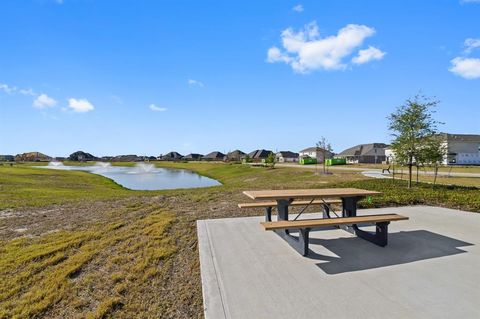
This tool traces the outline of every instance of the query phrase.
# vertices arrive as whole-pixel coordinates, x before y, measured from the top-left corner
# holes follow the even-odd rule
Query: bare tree
[[[323,174],[327,174],[326,167],[326,159],[329,154],[331,154],[332,150],[331,144],[327,141],[325,137],[322,136],[320,140],[316,143],[316,147],[317,161],[318,159],[318,153],[322,154],[323,160]]]

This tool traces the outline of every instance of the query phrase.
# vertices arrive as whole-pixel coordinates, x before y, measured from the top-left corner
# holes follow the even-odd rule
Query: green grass
[[[101,176],[79,171],[71,171],[51,170],[38,168],[34,168],[27,166],[5,167],[0,166],[0,209],[30,207],[39,207],[78,201],[107,199],[118,198],[132,195],[132,193],[110,180]]]
[[[388,180],[370,180],[357,173],[338,171],[330,175],[315,175],[310,171],[284,167],[272,169],[235,164],[213,163],[186,163],[160,162],[156,166],[181,169],[188,169],[218,180],[224,185],[203,189],[151,191],[134,191],[126,189],[106,178],[86,172],[53,170],[34,168],[28,166],[8,167],[0,167],[0,209],[13,208],[38,207],[88,201],[119,199],[129,197],[164,195],[182,195],[201,198],[208,198],[209,194],[214,193],[248,189],[314,188],[335,187],[345,182],[358,181],[357,185],[363,185],[367,188],[383,190],[386,197],[396,195],[399,199],[394,204],[402,205],[419,203],[457,207],[462,207],[469,210],[480,211],[478,204],[478,189],[465,187],[438,185],[434,189],[432,185],[420,183],[411,190],[406,189],[405,184],[398,180],[395,184]],[[393,203],[387,199],[384,203]],[[447,181],[454,181],[450,177]]]
[[[443,166],[439,167],[439,172],[450,172],[471,173],[480,173],[480,165],[472,166],[465,166]],[[389,165],[385,164],[349,164],[345,165],[340,165],[336,167],[346,167],[357,168],[361,169],[366,168],[366,169],[371,168],[381,169]],[[408,171],[408,166],[401,166],[395,165],[395,170],[399,171],[403,168],[404,173]],[[435,169],[432,167],[425,167],[425,170],[429,171],[433,171]]]
[[[145,317],[188,318],[202,316],[202,299],[195,223],[196,219],[257,215],[263,212],[254,210],[240,211],[235,204],[248,200],[241,191],[249,189],[315,188],[330,187],[353,187],[381,191],[383,195],[359,202],[361,207],[399,206],[416,204],[435,205],[480,212],[480,192],[479,188],[438,185],[434,188],[428,184],[421,183],[408,190],[405,181],[368,179],[357,172],[337,171],[329,175],[315,175],[313,171],[282,167],[273,169],[221,163],[182,163],[158,162],[157,166],[188,169],[222,181],[222,186],[208,188],[158,191],[134,191],[125,189],[106,178],[85,172],[38,169],[25,165],[10,167],[0,166],[0,217],[4,209],[20,214],[0,219],[0,318],[58,317],[103,318],[112,316],[122,318]],[[20,227],[28,228],[26,233],[17,233],[11,230]]]
[[[103,318],[118,307],[122,307],[123,313],[133,317],[146,306],[142,301],[141,297],[143,286],[161,270],[162,261],[175,252],[175,245],[171,238],[166,235],[166,231],[173,220],[173,215],[165,211],[152,211],[146,217],[119,223],[101,224],[82,231],[62,231],[37,238],[21,238],[1,243],[0,257],[0,318],[9,318],[13,317],[26,318],[41,316],[54,304],[65,302],[74,305],[79,312],[85,311],[86,317],[95,318]],[[103,267],[82,277],[82,270],[101,256]],[[95,304],[81,296],[85,293],[94,295]],[[102,291],[95,291],[96,287],[103,286]],[[102,286],[99,281],[104,281]]]

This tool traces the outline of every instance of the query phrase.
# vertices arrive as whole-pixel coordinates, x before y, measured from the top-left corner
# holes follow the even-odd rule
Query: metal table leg
[[[308,255],[308,251],[309,237],[310,227],[305,229],[299,229],[298,238],[291,236],[288,229],[282,230],[275,230],[275,234],[276,233],[286,241],[296,250],[302,255],[304,256]],[[288,207],[293,200],[291,199],[287,200],[277,200],[277,221],[285,220],[289,220],[288,213]]]
[[[358,201],[362,199],[362,197],[343,197],[341,198],[342,202],[342,217],[352,217],[357,216],[357,205]],[[352,226],[342,225],[341,224],[340,228],[353,234],[355,234],[355,230]]]

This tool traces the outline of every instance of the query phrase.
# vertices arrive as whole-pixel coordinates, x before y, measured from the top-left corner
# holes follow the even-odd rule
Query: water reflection
[[[145,163],[137,163],[134,167],[117,166],[113,166],[109,163],[102,162],[98,162],[94,165],[88,166],[67,166],[60,162],[50,162],[48,165],[41,168],[68,170],[75,170],[86,171],[107,177],[126,188],[134,190],[155,190],[170,189],[207,187],[220,185],[219,181],[206,177],[202,176],[192,171],[180,169],[160,168],[156,168],[153,164]]]

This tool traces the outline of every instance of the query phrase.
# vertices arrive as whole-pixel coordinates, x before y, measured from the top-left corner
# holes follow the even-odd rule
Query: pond
[[[67,166],[60,162],[51,162],[46,166],[41,166],[41,168],[68,170],[74,170],[85,171],[103,176],[111,179],[126,188],[133,190],[157,190],[207,187],[221,185],[217,180],[202,176],[192,171],[182,169],[156,168],[153,164],[143,163],[137,163],[134,167],[118,166],[113,166],[109,163],[98,162],[94,165],[88,166]]]

